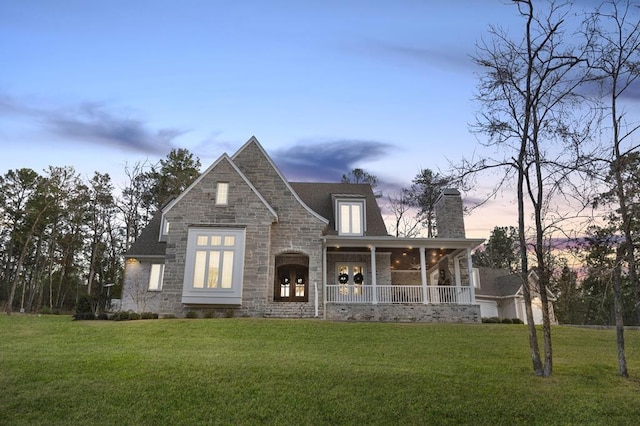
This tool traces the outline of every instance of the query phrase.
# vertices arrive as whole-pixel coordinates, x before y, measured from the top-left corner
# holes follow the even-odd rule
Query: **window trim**
[[[151,263],[148,285],[147,290],[153,292],[162,291],[163,282],[164,276],[164,271],[165,267],[164,263]],[[159,270],[154,273],[154,269],[159,269]],[[155,283],[155,287],[151,286]]]
[[[224,206],[228,205],[229,187],[229,182],[217,182],[216,188],[215,201],[215,205],[220,206]]]
[[[334,206],[336,230],[340,236],[364,236],[366,229],[366,199],[362,198],[336,198]],[[360,232],[353,232],[353,206],[358,206],[360,209]],[[349,206],[349,215],[348,217],[349,221],[348,232],[343,232],[343,228],[344,218],[342,212],[342,206]]]
[[[189,228],[188,233],[182,295],[182,304],[206,304],[241,305],[244,263],[245,241],[245,230],[240,228]],[[210,288],[205,285],[198,287],[194,286],[196,256],[196,251],[205,252],[207,257],[212,253],[217,252],[232,251],[233,255],[231,278],[231,285],[227,287],[219,286]],[[210,243],[206,245],[197,245],[198,237],[211,237],[216,236],[222,237],[219,244]],[[225,237],[234,237],[234,245],[225,245]],[[223,270],[218,270],[218,278],[224,275]],[[209,272],[205,270],[205,276]]]

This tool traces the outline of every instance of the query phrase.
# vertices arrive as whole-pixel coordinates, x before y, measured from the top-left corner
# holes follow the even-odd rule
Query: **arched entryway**
[[[309,275],[308,271],[309,259],[306,255],[299,253],[287,253],[276,256],[275,263],[274,301],[283,302],[307,302],[309,299]]]

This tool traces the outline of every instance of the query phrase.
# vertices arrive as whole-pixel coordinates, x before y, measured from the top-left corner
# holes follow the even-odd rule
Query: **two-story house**
[[[191,311],[223,315],[262,317],[314,317],[341,320],[480,322],[480,307],[475,301],[470,251],[483,241],[465,238],[461,197],[457,190],[445,190],[436,204],[438,238],[397,238],[388,235],[376,198],[368,184],[288,182],[257,140],[253,137],[232,156],[224,154],[208,168],[181,194],[166,205],[144,230],[126,254],[122,310],[182,316]]]

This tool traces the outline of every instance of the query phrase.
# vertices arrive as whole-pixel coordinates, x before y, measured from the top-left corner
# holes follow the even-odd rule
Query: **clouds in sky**
[[[19,100],[7,95],[0,95],[0,113],[12,122],[24,120],[32,124],[37,123],[37,132],[43,135],[45,139],[61,139],[74,145],[82,145],[89,144],[117,148],[125,151],[149,154],[165,154],[171,150],[174,139],[187,132],[183,130],[167,128],[154,129],[141,119],[133,117],[129,114],[115,111],[105,103],[89,102],[83,102],[71,105],[62,105],[44,106],[25,100]],[[15,135],[14,129],[14,139],[18,140],[23,139],[20,135]],[[5,130],[5,135],[0,137],[7,138]]]
[[[317,141],[309,142],[301,141],[292,146],[274,151],[271,154],[275,162],[289,180],[330,182],[340,181],[343,174],[347,174],[355,168],[363,168],[362,164],[368,161],[378,160],[385,157],[393,147],[389,144],[371,140],[334,140],[330,141]]]

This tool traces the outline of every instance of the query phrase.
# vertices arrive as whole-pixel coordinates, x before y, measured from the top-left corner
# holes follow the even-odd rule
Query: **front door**
[[[282,265],[277,268],[275,280],[274,296],[274,300],[283,302],[287,301],[304,302],[308,301],[308,267],[299,265]]]

